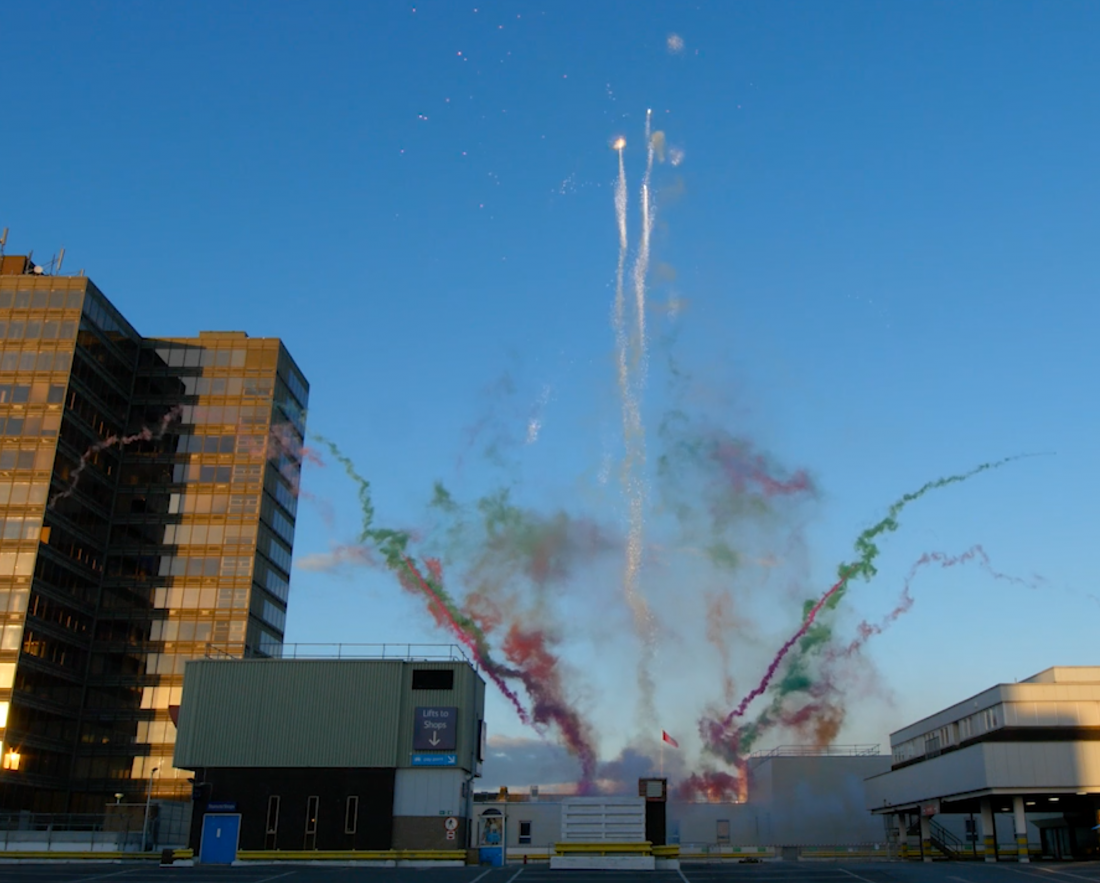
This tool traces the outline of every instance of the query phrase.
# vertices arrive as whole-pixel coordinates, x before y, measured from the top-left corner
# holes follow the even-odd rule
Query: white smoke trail
[[[649,726],[655,718],[651,668],[655,650],[655,632],[652,614],[638,587],[644,547],[645,484],[640,472],[645,462],[645,443],[638,394],[643,384],[631,375],[631,365],[638,369],[644,365],[644,285],[648,264],[649,220],[648,178],[653,153],[651,145],[647,147],[649,157],[643,191],[643,244],[633,271],[638,334],[633,355],[626,328],[624,278],[627,249],[627,193],[623,149],[625,142],[621,139],[614,144],[618,153],[619,175],[615,190],[615,204],[620,246],[617,266],[614,314],[618,380],[622,402],[622,414],[625,452],[621,473],[621,480],[627,503],[627,539],[623,578],[623,592],[634,621],[635,628],[643,643],[638,675],[641,694],[640,717]],[[647,116],[647,145],[649,141],[649,125]]]
[[[529,446],[536,443],[543,425],[543,416],[548,404],[552,391],[550,384],[545,384],[528,417],[527,432],[525,444]]]
[[[646,167],[641,187],[641,226],[640,243],[633,270],[636,317],[637,323],[634,362],[639,373],[637,386],[644,387],[646,368],[646,280],[648,273],[650,254],[650,239],[654,220],[650,202],[650,182],[655,152],[651,123],[652,113],[650,108],[646,113],[645,133],[647,156]]]

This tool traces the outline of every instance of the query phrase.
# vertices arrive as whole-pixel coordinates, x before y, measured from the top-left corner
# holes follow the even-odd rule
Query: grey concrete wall
[[[750,804],[697,804],[670,803],[668,807],[668,833],[670,842],[677,842],[684,846],[711,846],[717,844],[718,827],[719,821],[725,820],[729,822],[729,846],[752,846],[761,844],[757,806]]]
[[[882,843],[886,835],[883,821],[868,811],[864,779],[888,769],[891,759],[884,755],[871,756],[822,756],[765,758],[752,767],[750,775],[749,800],[747,804],[669,804],[669,834],[682,844],[713,845],[717,843],[719,820],[728,820],[730,829],[729,846],[780,846],[784,845],[835,846]]]
[[[760,813],[760,836],[764,845],[844,845],[882,842],[886,835],[882,819],[872,815],[867,808],[865,779],[889,768],[889,756],[863,757],[777,757],[764,762],[771,766],[772,796],[770,803],[757,803]]]

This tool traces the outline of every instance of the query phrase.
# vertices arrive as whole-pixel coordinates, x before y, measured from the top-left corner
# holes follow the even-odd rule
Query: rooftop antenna
[[[0,235],[0,256],[3,255],[6,242],[8,236],[9,228],[5,227]]]
[[[65,249],[63,245],[60,249],[56,264],[54,271],[54,275],[60,275],[62,263],[65,255]]]

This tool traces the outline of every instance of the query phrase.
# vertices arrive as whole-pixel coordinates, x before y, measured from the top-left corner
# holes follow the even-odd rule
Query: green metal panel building
[[[199,839],[202,817],[209,806],[241,812],[241,849],[315,849],[465,848],[471,780],[479,774],[484,726],[485,681],[455,648],[450,659],[200,659],[187,664],[175,746],[175,766],[196,771],[193,840]]]

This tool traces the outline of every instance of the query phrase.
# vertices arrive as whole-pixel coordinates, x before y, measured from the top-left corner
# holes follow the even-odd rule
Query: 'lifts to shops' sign
[[[432,750],[445,751],[452,751],[456,749],[458,707],[416,707],[413,740],[413,750],[418,751]]]

